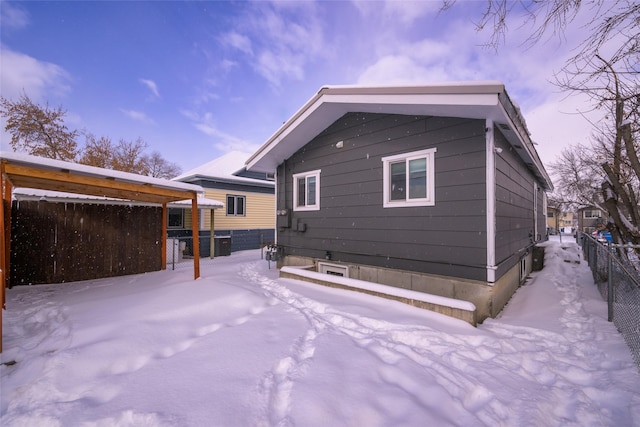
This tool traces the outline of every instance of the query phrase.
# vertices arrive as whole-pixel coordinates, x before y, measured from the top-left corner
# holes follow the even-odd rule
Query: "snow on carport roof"
[[[197,185],[156,178],[57,160],[10,152],[0,152],[0,159],[3,164],[3,171],[9,179],[14,187],[36,188],[47,190],[133,200],[156,203],[165,203],[187,199],[192,199],[203,192],[203,188]]]
[[[13,199],[18,201],[29,200],[45,200],[51,202],[87,203],[94,204],[118,204],[142,206],[157,206],[157,203],[143,202],[139,202],[128,200],[72,193],[59,192],[28,188],[17,188],[13,190]],[[217,200],[204,197],[198,196],[197,200],[198,208],[207,209],[216,209],[224,207],[223,203]],[[166,205],[170,208],[191,208],[191,199],[179,200],[181,201],[170,202]]]

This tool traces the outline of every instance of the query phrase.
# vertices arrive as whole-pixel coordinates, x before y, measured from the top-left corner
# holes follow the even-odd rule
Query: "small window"
[[[585,210],[584,213],[584,218],[586,219],[590,219],[601,218],[601,211],[599,210]]]
[[[169,208],[167,211],[167,217],[168,225],[167,223],[168,228],[184,228],[184,209],[176,208]]]
[[[294,211],[313,210],[319,210],[320,208],[319,192],[320,186],[320,170],[316,170],[310,172],[302,173],[293,175],[293,185]]]
[[[526,257],[520,260],[520,266],[519,279],[520,283],[522,283],[526,280],[527,276],[527,261]]]
[[[227,195],[227,216],[245,216],[245,196],[231,195]]]
[[[435,180],[434,159],[436,148],[382,158],[383,164],[383,188],[383,207],[430,206],[435,205]]]

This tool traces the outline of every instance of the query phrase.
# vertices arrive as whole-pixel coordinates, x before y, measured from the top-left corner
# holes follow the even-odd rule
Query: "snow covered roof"
[[[13,199],[19,201],[31,201],[35,200],[51,202],[83,203],[96,204],[123,205],[148,206],[158,206],[158,203],[143,202],[81,194],[61,192],[29,188],[15,188],[12,193]],[[199,208],[208,209],[216,209],[224,207],[223,203],[217,200],[198,196],[197,203]],[[177,201],[168,203],[167,206],[171,208],[190,208],[192,202],[189,198],[185,200]]]
[[[202,187],[191,184],[118,171],[18,153],[2,151],[0,155],[4,174],[8,177],[14,187],[34,188],[51,191],[56,191],[110,198],[124,199],[156,203],[166,203],[186,199],[203,193]]]
[[[274,186],[274,182],[259,179],[237,176],[237,174],[245,170],[245,162],[250,157],[249,153],[237,151],[231,151],[217,158],[188,171],[174,178],[175,181],[190,182],[201,180],[212,180],[250,184],[257,184],[263,186]]]
[[[508,97],[503,83],[498,81],[478,81],[412,86],[324,86],[270,137],[247,161],[247,168],[252,171],[269,172],[275,171],[276,167],[343,115],[350,112],[459,117],[477,119],[492,119],[525,162],[538,177],[547,189],[553,188],[550,178],[545,170],[530,138],[523,118],[518,108]]]

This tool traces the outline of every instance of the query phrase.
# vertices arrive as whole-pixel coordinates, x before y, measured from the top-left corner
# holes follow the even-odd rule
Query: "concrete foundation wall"
[[[489,317],[495,317],[507,303],[520,284],[520,265],[518,264],[512,268],[497,281],[491,285],[486,282],[450,277],[361,265],[348,264],[350,278],[441,296],[471,302],[477,307],[476,318],[478,323]],[[340,263],[298,256],[286,256],[279,265],[305,267],[317,272],[317,262],[327,262],[338,265],[342,265]],[[527,269],[526,275],[530,274],[532,262],[532,255],[528,254],[526,262]]]
[[[358,287],[349,286],[335,282],[335,276],[324,274],[319,275],[326,277],[326,281],[324,278],[312,278],[289,271],[281,271],[280,277],[301,280],[334,288],[360,292],[397,301],[419,308],[428,310],[462,320],[474,326],[477,326],[477,311],[467,309],[459,308],[437,303],[408,298],[388,293],[374,291]]]

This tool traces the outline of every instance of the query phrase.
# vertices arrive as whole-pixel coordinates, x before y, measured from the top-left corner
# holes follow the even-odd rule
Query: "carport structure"
[[[20,187],[112,198],[151,203],[162,204],[162,235],[167,236],[167,203],[183,200],[191,200],[194,247],[194,280],[200,276],[199,259],[198,222],[198,194],[204,192],[200,186],[89,166],[9,152],[0,152],[0,188],[2,203],[0,203],[0,284],[2,288],[0,295],[0,306],[5,309],[5,290],[9,283],[11,212],[12,189]],[[162,238],[162,269],[166,269],[166,240]],[[0,309],[0,353],[2,350],[2,314]]]

